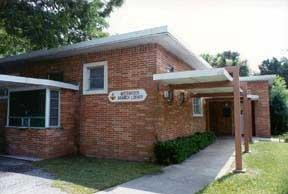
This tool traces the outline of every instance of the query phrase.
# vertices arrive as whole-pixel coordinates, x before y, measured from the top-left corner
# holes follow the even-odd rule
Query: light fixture
[[[173,91],[171,90],[167,90],[165,91],[164,92],[163,96],[167,101],[167,102],[171,103],[173,100]]]

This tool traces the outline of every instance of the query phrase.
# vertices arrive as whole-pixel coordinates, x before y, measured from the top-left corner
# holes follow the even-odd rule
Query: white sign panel
[[[133,90],[128,90],[114,91],[110,92],[108,97],[110,102],[137,102],[144,101],[146,99],[147,95],[146,91],[142,89],[137,89]]]

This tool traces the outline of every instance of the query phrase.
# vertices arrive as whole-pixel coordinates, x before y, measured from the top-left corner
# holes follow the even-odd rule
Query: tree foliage
[[[0,22],[0,55],[11,55],[32,50],[52,48],[75,43],[82,41],[89,40],[93,38],[102,37],[107,34],[102,31],[108,26],[106,18],[110,15],[114,8],[122,5],[123,0],[56,0],[13,0],[5,1],[5,0],[1,3]]]
[[[213,55],[206,53],[201,55],[204,59],[214,67],[218,68],[222,67],[231,66],[239,66],[240,68],[240,75],[243,76],[248,76],[249,74],[249,70],[247,62],[247,60],[242,60],[240,59],[240,55],[238,52],[228,51],[224,51],[224,52]]]
[[[268,59],[264,60],[260,66],[259,65],[260,72],[262,75],[271,74],[275,74],[279,75],[285,79],[286,83],[288,83],[288,58],[284,57],[280,59],[273,57],[272,59]]]
[[[288,93],[287,86],[285,81],[282,77],[278,76],[277,77],[274,82],[270,93],[270,104],[271,118],[271,122],[272,134],[274,135],[278,135],[283,133],[284,132],[288,131]]]

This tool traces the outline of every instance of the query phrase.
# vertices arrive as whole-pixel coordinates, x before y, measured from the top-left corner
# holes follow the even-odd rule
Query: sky
[[[110,26],[107,31],[112,35],[159,26],[167,25],[169,30],[170,29],[196,54],[207,53],[215,54],[227,50],[239,51],[242,59],[247,59],[249,63],[249,67],[254,71],[258,71],[258,65],[267,58],[284,56],[288,57],[288,0],[124,0],[123,6],[114,10],[108,21]]]

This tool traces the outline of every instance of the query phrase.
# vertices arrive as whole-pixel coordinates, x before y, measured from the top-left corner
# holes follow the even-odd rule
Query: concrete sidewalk
[[[41,170],[33,167],[31,163],[27,161],[15,159],[0,157],[0,194],[34,194],[38,193],[45,194],[66,194],[59,189],[51,186],[54,179],[52,175]]]
[[[214,144],[194,155],[181,164],[169,166],[165,168],[161,174],[145,176],[128,182],[107,190],[96,193],[98,194],[192,194],[198,191],[211,182],[216,179],[224,175],[230,168],[234,158],[232,157],[234,152],[234,139],[230,138],[222,138],[217,140]]]

